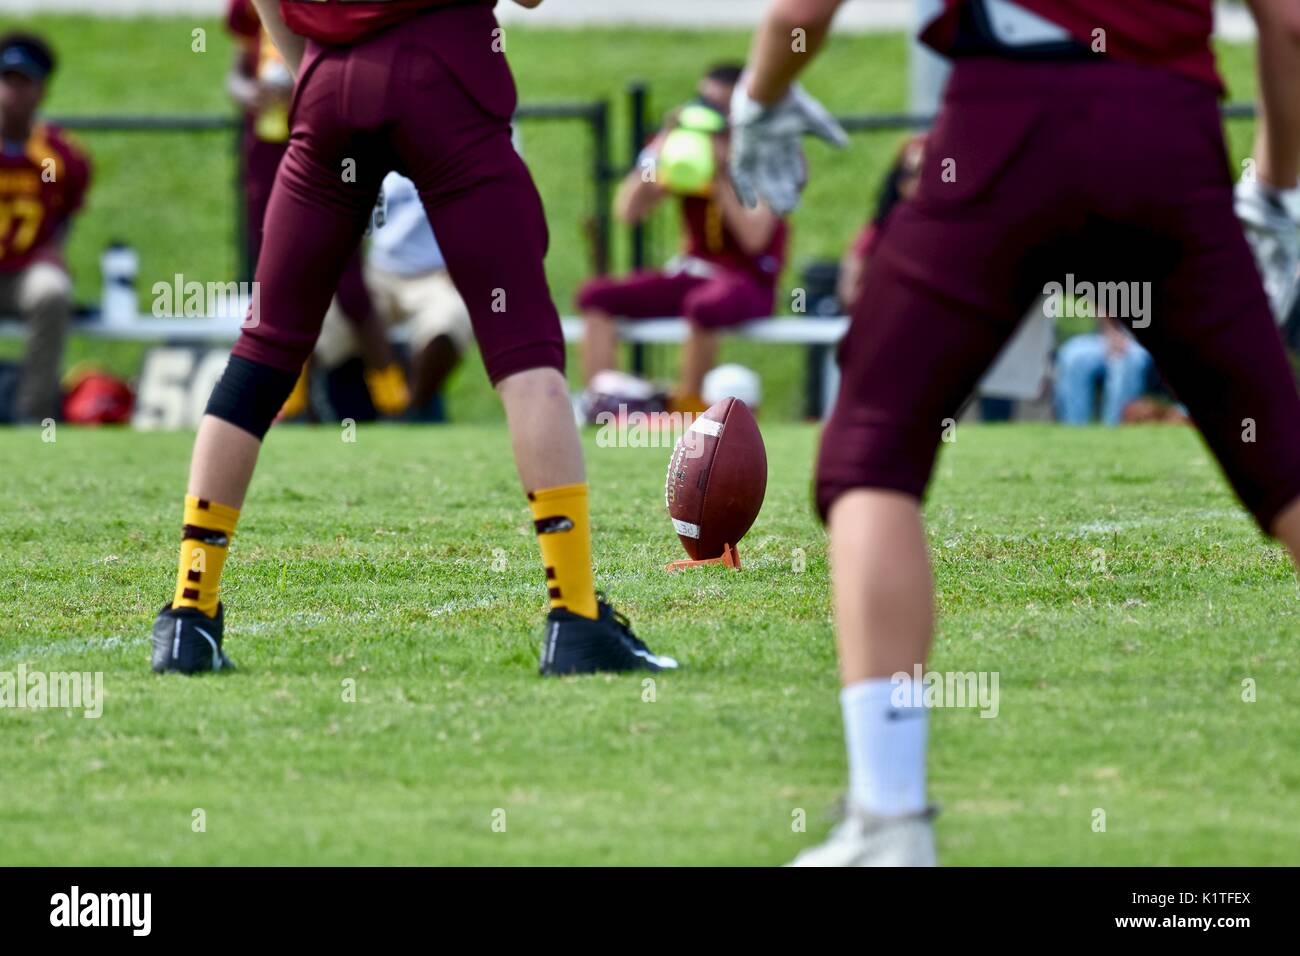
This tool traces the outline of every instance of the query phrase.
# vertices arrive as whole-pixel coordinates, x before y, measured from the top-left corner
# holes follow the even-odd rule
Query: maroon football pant
[[[527,169],[510,142],[510,120],[516,105],[515,86],[503,54],[493,50],[496,21],[488,7],[439,8],[352,47],[327,47],[310,42],[295,93],[289,147],[278,171],[264,222],[263,242],[256,273],[260,295],[259,320],[243,332],[233,353],[280,369],[298,371],[314,346],[330,298],[347,263],[357,249],[383,178],[392,169],[414,180],[455,282],[466,304],[491,381],[538,366],[564,369],[564,352],[559,320],[542,270],[548,235],[540,200]]]
[[[260,254],[263,232],[263,225],[278,168],[287,150],[287,144],[259,140],[253,134],[251,129],[246,127],[243,139],[243,187],[245,203],[245,227],[246,241],[252,261],[256,262]],[[359,247],[348,260],[335,291],[339,305],[345,317],[355,324],[362,325],[371,317],[373,306],[365,283],[362,257]]]
[[[627,319],[684,317],[691,323],[707,329],[721,329],[771,316],[775,302],[775,289],[773,284],[739,272],[719,268],[712,276],[701,277],[683,273],[672,274],[655,271],[641,271],[622,278],[600,277],[589,280],[577,294],[577,306],[583,310],[598,310],[614,317]]]
[[[927,152],[917,197],[897,210],[874,258],[840,353],[843,384],[820,447],[816,499],[823,519],[835,497],[852,488],[882,488],[923,495],[943,431],[1026,312],[1050,282],[1151,282],[1149,319],[1118,316],[1153,355],[1161,374],[1186,406],[1242,501],[1266,531],[1277,513],[1300,493],[1300,399],[1252,257],[1233,212],[1230,174],[1215,94],[1209,88],[1166,71],[1109,63],[1035,64],[993,60],[958,61]]]

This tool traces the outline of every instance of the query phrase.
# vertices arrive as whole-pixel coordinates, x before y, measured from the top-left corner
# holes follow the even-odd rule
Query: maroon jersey
[[[1213,0],[1016,0],[1021,7],[1059,25],[1088,48],[1104,38],[1104,53],[1120,61],[1164,67],[1222,90],[1210,43],[1213,26]],[[922,39],[942,54],[952,49],[957,32],[960,9],[967,0],[944,0],[945,10],[922,31]]]
[[[280,0],[280,10],[287,26],[297,34],[331,45],[350,45],[378,31],[438,7],[476,5],[495,6],[496,0]]]
[[[12,145],[5,142],[0,150],[0,273],[13,273],[23,269],[38,258],[58,258],[49,245],[60,233],[73,213],[81,207],[90,176],[90,164],[84,152],[58,129],[48,124],[38,123],[26,143]]]
[[[686,254],[734,270],[743,272],[772,283],[776,281],[784,265],[788,226],[784,219],[779,219],[767,247],[754,256],[746,252],[726,225],[720,205],[707,196],[686,196],[681,199],[682,215],[686,233]]]

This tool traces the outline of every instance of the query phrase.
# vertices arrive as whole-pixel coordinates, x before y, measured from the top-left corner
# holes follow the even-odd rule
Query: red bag
[[[129,386],[120,379],[101,371],[91,371],[79,377],[66,394],[63,403],[63,419],[70,424],[124,424],[130,421],[134,400],[134,396]]]

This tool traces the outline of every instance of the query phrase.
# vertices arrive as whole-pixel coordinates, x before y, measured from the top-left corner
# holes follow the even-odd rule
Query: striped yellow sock
[[[172,607],[194,607],[213,618],[218,610],[220,577],[240,510],[214,502],[188,495],[185,499],[183,536],[175,595]]]
[[[587,484],[583,483],[538,490],[528,495],[547,578],[551,608],[559,607],[592,619],[599,617],[593,581]]]

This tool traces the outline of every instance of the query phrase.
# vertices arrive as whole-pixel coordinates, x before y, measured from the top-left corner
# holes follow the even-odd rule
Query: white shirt
[[[380,269],[401,275],[422,274],[447,268],[445,262],[414,184],[407,178],[391,171],[383,181],[385,204],[384,224],[372,231],[368,255],[369,263]]]

